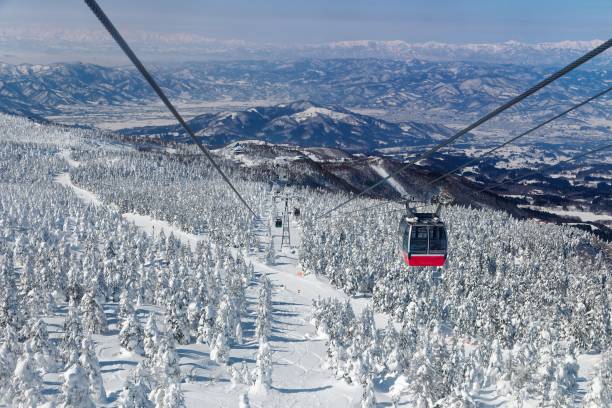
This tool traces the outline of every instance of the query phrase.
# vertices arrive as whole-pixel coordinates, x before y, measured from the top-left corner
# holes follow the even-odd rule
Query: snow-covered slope
[[[303,215],[289,218],[291,244],[281,248],[281,231],[271,223],[282,210],[267,184],[230,176],[262,218],[253,218],[212,171],[189,154],[137,150],[93,132],[37,125],[20,118],[0,116],[0,281],[0,403],[9,406],[70,406],[127,407],[131,400],[144,407],[235,407],[247,400],[254,407],[343,407],[391,405],[511,407],[518,404],[607,406],[611,374],[609,315],[609,261],[600,241],[573,228],[519,221],[499,212],[450,207],[445,215],[453,244],[444,270],[404,270],[398,263],[394,231],[401,213],[368,213],[319,223],[313,218],[323,210],[349,197],[345,194],[298,188],[284,190]],[[371,205],[373,200],[357,199],[354,206]]]
[[[206,144],[216,147],[239,140],[258,140],[273,143],[291,144],[304,147],[331,147],[351,151],[366,151],[397,146],[417,146],[432,142],[436,139],[450,137],[452,130],[443,126],[423,123],[409,122],[396,124],[357,113],[335,106],[322,106],[309,101],[297,101],[289,104],[281,104],[269,107],[250,108],[243,111],[201,115],[187,122],[190,127]],[[166,141],[178,137],[186,141],[184,129],[178,125],[125,129],[120,132],[128,136],[154,136]]]

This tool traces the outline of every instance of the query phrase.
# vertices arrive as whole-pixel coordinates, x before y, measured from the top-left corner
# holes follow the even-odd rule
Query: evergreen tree
[[[376,400],[372,380],[368,379],[363,387],[363,390],[361,404],[361,408],[374,408],[376,405]]]
[[[54,370],[57,363],[57,358],[54,346],[49,339],[49,335],[47,329],[47,325],[42,319],[38,319],[31,327],[29,332],[27,344],[32,352],[37,365],[37,366],[41,368],[43,373],[46,373]]]
[[[64,376],[64,382],[62,386],[60,395],[58,399],[58,408],[95,408],[95,405],[91,398],[87,374],[79,364],[75,364],[67,370]]]
[[[162,339],[160,339],[158,350],[153,360],[153,365],[152,370],[158,383],[162,383],[168,381],[180,383],[182,379],[179,363],[179,358],[175,349],[173,337],[169,334],[165,334]]]
[[[503,366],[503,357],[499,341],[496,339],[494,339],[491,348],[491,355],[490,355],[488,367],[486,371],[486,378],[485,385],[497,385],[497,383],[501,378],[502,372],[504,371]]]
[[[179,383],[170,383],[167,387],[161,408],[185,408],[185,402],[183,394],[181,387]]]
[[[144,334],[143,346],[144,354],[148,359],[152,359],[155,355],[157,351],[157,347],[160,335],[157,326],[154,313],[150,313],[147,321],[145,325]]]
[[[4,339],[0,347],[0,399],[10,391],[12,378],[17,362],[20,351],[20,346],[17,339],[17,336],[11,326],[6,326],[4,330]]]
[[[60,352],[67,366],[71,366],[75,364],[79,357],[79,350],[80,350],[83,337],[83,332],[81,319],[77,308],[72,301],[69,306],[68,313],[64,323],[64,331],[60,346]]]
[[[4,258],[2,263],[0,263],[0,329],[10,325],[15,328],[23,327],[23,310],[17,296],[19,292],[17,288],[17,278],[14,269],[15,269],[12,256],[9,252]]]
[[[255,378],[255,382],[252,387],[252,391],[255,393],[266,393],[270,389],[272,380],[271,377],[272,372],[271,353],[268,343],[260,343],[256,361]]]
[[[170,332],[174,335],[176,341],[180,344],[189,344],[190,340],[190,332],[187,317],[179,301],[173,301],[166,311],[165,318],[166,322],[166,326]]]
[[[390,396],[394,407],[398,406],[402,395],[410,390],[410,382],[406,374],[400,374],[396,379],[393,384],[390,388]]]
[[[436,399],[434,393],[436,379],[433,371],[429,353],[429,349],[425,348],[420,350],[415,353],[410,365],[411,376],[412,380],[410,388],[416,400],[416,406],[420,408],[433,408]]]
[[[106,317],[103,309],[97,299],[93,290],[88,290],[81,299],[80,310],[84,328],[86,333],[91,334],[100,334],[106,332],[108,328]]]
[[[264,343],[268,341],[271,331],[271,316],[272,310],[271,287],[271,283],[267,277],[263,276],[261,280],[261,284],[258,301],[258,312],[255,327],[255,334],[259,343]]]
[[[35,360],[32,355],[31,350],[27,349],[18,361],[13,375],[11,388],[12,400],[12,404],[19,408],[24,407],[36,407],[43,403],[44,399],[41,394],[42,386],[42,379],[38,371]]]
[[[593,378],[589,390],[584,399],[582,405],[583,408],[594,408],[609,407],[612,402],[612,394],[609,387],[605,385],[603,378],[598,375]]]
[[[399,335],[394,326],[392,321],[389,320],[386,328],[384,334],[382,348],[382,357],[381,362],[385,367],[389,376],[394,376],[399,373],[403,372],[404,368],[405,368],[402,353],[399,347]]]
[[[153,403],[149,399],[150,390],[143,377],[142,369],[136,368],[128,377],[124,385],[124,387],[119,396],[118,403],[118,408],[152,408],[154,407]]]
[[[135,313],[134,303],[134,295],[129,284],[126,289],[121,292],[120,301],[119,299],[118,317],[124,320]]]
[[[271,266],[275,265],[276,261],[276,256],[273,239],[271,235],[270,237],[270,241],[265,255],[265,261],[267,265]]]
[[[205,306],[204,312],[201,315],[198,324],[198,341],[212,345],[215,335],[215,323],[216,315],[215,310],[212,304],[209,304]]]
[[[122,324],[119,336],[119,341],[122,348],[127,351],[142,354],[143,352],[143,340],[144,336],[143,329],[135,313],[130,314]]]
[[[210,350],[210,358],[218,364],[225,365],[229,359],[229,347],[227,343],[227,340],[223,331],[219,331],[216,335]]]
[[[86,338],[82,341],[81,354],[79,360],[80,365],[83,369],[87,376],[91,395],[96,402],[106,402],[106,394],[100,368],[98,359],[95,352],[94,344],[90,338]]]

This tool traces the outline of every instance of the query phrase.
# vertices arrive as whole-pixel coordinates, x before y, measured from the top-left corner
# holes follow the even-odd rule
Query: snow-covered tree
[[[94,408],[95,405],[91,398],[90,387],[88,381],[88,376],[84,369],[79,364],[75,364],[66,371],[64,375],[64,382],[61,388],[61,392],[58,398],[58,408]]]
[[[165,392],[163,402],[160,408],[185,408],[185,402],[183,394],[181,387],[179,383],[169,383]],[[160,407],[158,404],[157,407]]]
[[[582,407],[587,408],[597,408],[610,406],[612,403],[612,396],[609,387],[605,385],[604,381],[601,376],[598,375],[593,378],[588,392],[584,398],[582,405]]]
[[[95,296],[95,292],[92,290],[88,290],[82,297],[80,305],[80,312],[85,332],[89,334],[100,334],[105,332],[108,328],[106,317],[102,307]]]
[[[124,322],[122,323],[119,335],[119,341],[122,348],[127,351],[142,354],[144,345],[143,346],[144,336],[143,329],[135,313],[127,316]]]
[[[257,315],[255,327],[255,335],[259,342],[259,343],[263,343],[267,342],[271,333],[272,294],[271,282],[267,277],[263,276],[260,281],[261,286],[260,287],[258,302]]]
[[[256,367],[254,375],[255,381],[252,387],[252,392],[257,393],[266,393],[270,389],[272,380],[271,378],[272,372],[271,351],[268,343],[260,343],[256,359]]]
[[[198,327],[197,331],[198,335],[198,341],[205,343],[211,344],[215,336],[215,327],[216,311],[213,305],[209,303],[205,306],[204,311],[201,315],[198,323]]]
[[[270,235],[270,240],[268,246],[265,256],[265,260],[266,264],[271,266],[275,265],[276,261],[276,252],[274,246],[274,242],[271,236]]]
[[[156,353],[160,335],[158,330],[156,321],[154,313],[150,313],[145,326],[144,331],[143,348],[144,354],[148,359],[152,359]]]
[[[129,285],[125,290],[124,289],[121,293],[118,310],[118,317],[122,319],[127,319],[129,316],[134,315],[135,311],[134,305],[135,299],[134,293]]]
[[[5,394],[10,390],[12,377],[14,372],[21,349],[19,342],[18,344],[17,336],[12,327],[9,325],[4,328],[4,338],[0,347],[0,395]]]
[[[190,334],[189,323],[185,311],[181,302],[177,300],[171,303],[166,311],[165,318],[166,322],[166,326],[170,332],[174,335],[176,341],[180,344],[189,344],[191,335]]]
[[[82,342],[81,353],[79,359],[80,366],[82,367],[87,376],[91,395],[95,401],[104,403],[106,400],[106,394],[100,368],[99,362],[97,358],[93,341],[89,338],[85,338]]]
[[[179,364],[179,358],[176,352],[173,337],[169,334],[165,334],[159,343],[157,351],[152,363],[152,371],[158,383],[162,383],[168,381],[180,383],[182,381],[182,377]]]
[[[44,398],[41,393],[42,389],[42,379],[40,375],[31,351],[26,348],[26,350],[18,361],[13,375],[10,394],[12,395],[11,401],[17,408],[26,407],[35,407],[44,404]]]
[[[210,358],[218,364],[222,365],[226,364],[229,359],[229,352],[230,350],[224,332],[220,330],[216,335],[214,340],[211,346],[210,353]]]
[[[38,366],[42,373],[46,373],[54,370],[57,363],[57,357],[54,346],[49,339],[49,336],[46,323],[42,319],[38,319],[31,327],[28,337],[27,344],[31,351]]]
[[[60,346],[60,352],[67,366],[71,366],[75,364],[79,357],[79,350],[80,350],[83,337],[83,330],[81,320],[78,309],[72,301],[68,309],[68,313],[64,322],[64,331]]]
[[[126,381],[117,401],[119,408],[154,408],[153,402],[149,400],[149,394],[151,391],[146,381],[142,366],[139,366],[138,368],[131,372]]]
[[[361,408],[372,408],[376,406],[376,401],[375,394],[373,386],[371,379],[368,379],[363,387],[362,399],[360,404]]]

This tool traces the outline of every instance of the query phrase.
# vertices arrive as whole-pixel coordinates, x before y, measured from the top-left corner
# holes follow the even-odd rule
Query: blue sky
[[[276,44],[309,43],[362,39],[387,40],[397,39],[411,42],[436,41],[454,43],[477,42],[496,42],[510,40],[530,42],[608,38],[612,31],[612,0],[512,0],[436,0],[311,0],[305,1],[279,0],[98,0],[120,28],[159,32],[188,32],[218,39],[239,39]],[[0,0],[0,26],[30,26],[41,25],[57,28],[82,29],[97,25],[81,0]]]

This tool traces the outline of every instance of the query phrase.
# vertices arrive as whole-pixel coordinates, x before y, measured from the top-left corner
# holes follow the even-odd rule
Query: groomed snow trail
[[[404,187],[394,178],[390,177],[386,182],[399,193],[403,197],[408,195],[408,194]],[[389,177],[389,173],[379,164],[371,164],[370,166],[377,174],[383,178]]]

